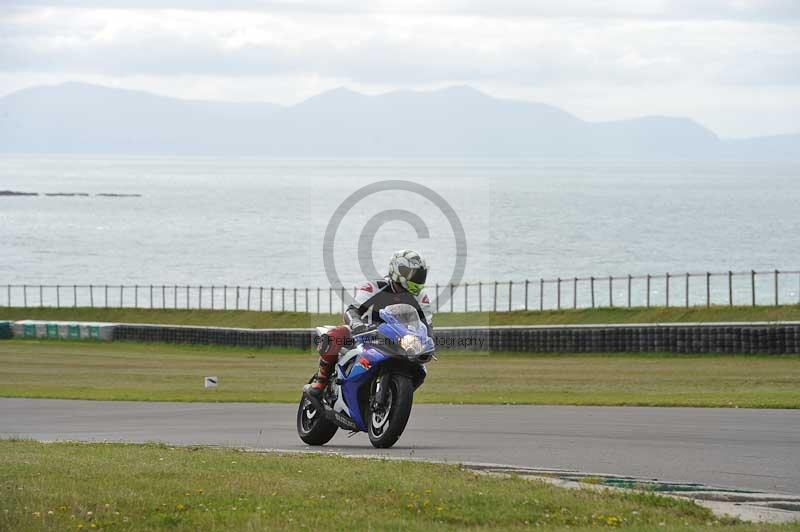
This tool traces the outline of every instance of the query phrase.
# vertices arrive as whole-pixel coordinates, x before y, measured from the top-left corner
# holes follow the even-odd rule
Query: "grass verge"
[[[518,530],[531,528],[588,530],[601,527],[634,530],[695,530],[708,527],[734,531],[790,529],[786,527],[744,524],[731,519],[717,519],[707,510],[692,503],[648,494],[568,490],[529,480],[483,476],[449,465],[354,459],[333,456],[261,454],[209,448],[173,448],[161,445],[44,443],[0,440],[0,530],[41,530],[343,530]]]
[[[442,355],[439,360],[428,365],[429,378],[415,395],[415,403],[526,404],[800,408],[800,356],[629,354],[502,354],[481,355],[455,352]],[[313,353],[207,346],[43,340],[0,340],[0,396],[13,397],[112,400],[291,402],[298,400],[301,387],[315,370],[316,357]],[[220,387],[211,391],[203,389],[203,376],[219,376]]]
[[[604,308],[554,311],[472,312],[438,313],[435,318],[436,326],[537,325],[610,323],[726,322],[759,321],[800,321],[800,305],[771,307],[731,307],[725,306],[678,308]],[[254,328],[310,327],[327,324],[335,324],[341,321],[341,315],[282,312],[268,312],[203,310],[68,308],[0,308],[0,319],[15,320],[23,319],[93,321],[127,323],[144,323]]]

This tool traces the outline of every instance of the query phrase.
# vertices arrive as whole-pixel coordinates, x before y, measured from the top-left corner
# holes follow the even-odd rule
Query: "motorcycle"
[[[367,432],[372,445],[377,448],[388,448],[395,444],[405,429],[412,408],[414,392],[422,385],[427,374],[425,365],[436,357],[434,342],[414,307],[408,304],[394,304],[379,310],[379,316],[383,322],[353,337],[355,344],[353,349],[341,348],[335,370],[320,398],[304,392],[297,411],[297,433],[306,444],[317,446],[326,444],[340,428],[356,433]],[[322,342],[327,338],[326,333],[333,328],[325,326],[316,329]]]

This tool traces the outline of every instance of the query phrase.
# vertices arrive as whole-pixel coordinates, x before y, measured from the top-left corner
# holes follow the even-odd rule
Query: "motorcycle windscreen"
[[[394,304],[381,309],[379,313],[384,322],[392,326],[396,333],[401,336],[410,332],[418,336],[423,337],[427,337],[427,329],[421,321],[418,312],[412,305],[406,304]]]

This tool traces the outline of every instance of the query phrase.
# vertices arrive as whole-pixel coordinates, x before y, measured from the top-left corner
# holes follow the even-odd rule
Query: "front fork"
[[[371,409],[379,411],[385,407],[388,390],[389,389],[388,382],[390,375],[382,372],[378,374],[375,380],[375,385],[373,393],[370,398]]]

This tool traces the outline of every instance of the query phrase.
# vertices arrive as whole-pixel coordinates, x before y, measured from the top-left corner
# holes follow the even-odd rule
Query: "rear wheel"
[[[371,404],[368,409],[368,436],[373,446],[377,448],[388,448],[395,444],[403,432],[409,419],[413,401],[413,384],[407,376],[394,374],[380,376],[375,385],[376,392],[381,386],[388,386],[384,403],[381,407],[376,408]]]
[[[297,419],[297,431],[300,438],[307,444],[316,446],[323,445],[329,441],[334,436],[338,429],[337,425],[325,418],[324,412],[317,410],[305,394],[303,394],[298,408]]]

